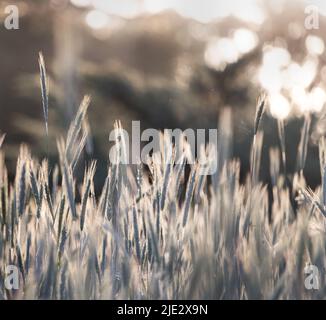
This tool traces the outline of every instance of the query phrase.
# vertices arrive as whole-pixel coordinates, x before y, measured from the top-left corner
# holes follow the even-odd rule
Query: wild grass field
[[[0,142],[0,299],[312,299],[322,299],[326,297],[324,270],[326,246],[325,227],[326,205],[326,144],[324,138],[319,142],[322,185],[315,190],[307,188],[303,174],[309,135],[310,117],[306,114],[297,153],[297,171],[292,177],[285,172],[286,156],[285,143],[286,123],[278,121],[279,148],[263,149],[264,128],[261,121],[268,106],[268,97],[263,96],[258,100],[256,117],[253,121],[253,140],[251,154],[251,169],[245,182],[240,182],[240,162],[229,157],[232,140],[232,115],[229,109],[222,113],[218,124],[219,136],[216,157],[218,171],[211,176],[199,175],[198,164],[188,164],[186,153],[182,155],[183,161],[176,163],[175,153],[163,146],[159,155],[152,155],[146,170],[141,164],[136,169],[123,164],[124,142],[117,138],[118,151],[116,163],[107,162],[107,175],[101,192],[95,192],[96,159],[86,164],[83,181],[79,183],[75,174],[84,165],[82,155],[89,133],[87,115],[90,99],[85,97],[65,138],[57,137],[58,163],[51,163],[46,159],[34,159],[26,145],[20,149],[14,181],[9,180],[3,149],[6,141],[3,135]],[[308,290],[305,285],[305,268],[309,263],[319,267],[319,290]],[[19,269],[19,290],[8,290],[4,285],[6,265],[16,265]],[[48,93],[45,67],[42,58],[40,64],[43,107],[46,130],[48,132]],[[269,152],[271,185],[263,185],[259,178],[261,152]],[[122,130],[117,121],[116,130]]]

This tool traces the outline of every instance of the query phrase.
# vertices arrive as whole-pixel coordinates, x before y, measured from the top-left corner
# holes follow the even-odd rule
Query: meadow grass
[[[96,161],[85,164],[83,181],[78,184],[76,176],[77,164],[83,161],[81,156],[88,137],[87,110],[90,103],[89,97],[85,97],[68,131],[67,138],[58,139],[58,163],[50,165],[47,159],[33,159],[27,146],[21,146],[14,181],[9,181],[3,148],[4,136],[0,138],[0,299],[293,299],[326,298],[325,276],[320,275],[319,290],[307,290],[304,285],[306,264],[315,264],[322,273],[325,266],[326,169],[325,162],[326,147],[323,138],[319,144],[322,184],[314,191],[306,187],[303,171],[306,160],[310,121],[307,116],[302,130],[297,159],[297,170],[292,178],[286,178],[280,164],[285,165],[284,123],[278,123],[281,150],[274,148],[269,151],[270,160],[271,185],[265,185],[258,179],[264,132],[261,123],[266,105],[266,96],[258,100],[251,154],[251,170],[244,183],[240,183],[240,161],[230,157],[232,144],[232,113],[226,109],[221,115],[219,140],[215,153],[218,171],[209,178],[199,174],[198,163],[188,164],[186,154],[176,163],[174,149],[162,151],[148,159],[149,173],[139,164],[136,171],[130,166],[124,164],[124,139],[116,139],[116,162],[107,164],[107,176],[100,192],[95,193]],[[20,286],[18,290],[6,290],[4,283],[6,265],[17,265],[20,273]],[[41,84],[45,122],[48,129],[48,106],[44,58],[40,58]],[[168,164],[156,161],[155,157],[169,159]],[[185,175],[186,167],[190,167],[190,175]],[[118,121],[115,128],[122,129]],[[268,187],[272,192],[272,198],[268,194]]]

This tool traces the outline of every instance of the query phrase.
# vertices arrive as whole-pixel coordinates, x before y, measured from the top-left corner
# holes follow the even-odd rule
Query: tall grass
[[[76,169],[87,140],[88,128],[86,115],[90,100],[85,97],[69,129],[66,139],[58,138],[59,162],[50,168],[47,160],[39,161],[33,158],[26,146],[22,147],[18,158],[15,181],[9,181],[4,159],[4,151],[0,148],[0,279],[5,279],[5,265],[16,265],[21,276],[19,290],[7,290],[0,280],[0,299],[301,299],[326,297],[325,277],[320,277],[320,290],[308,290],[304,288],[305,266],[309,262],[324,270],[326,249],[325,216],[325,142],[320,142],[320,157],[323,181],[322,186],[314,191],[306,188],[303,174],[309,137],[309,119],[305,122],[298,148],[298,179],[294,179],[295,189],[301,191],[297,198],[282,181],[286,178],[280,169],[280,156],[285,163],[285,147],[270,150],[272,185],[267,187],[259,181],[259,169],[263,143],[263,127],[259,126],[265,106],[264,98],[258,105],[254,131],[251,171],[245,184],[240,183],[240,160],[230,158],[232,117],[229,109],[221,117],[223,126],[217,147],[218,172],[209,179],[199,175],[198,163],[190,164],[189,178],[185,174],[188,155],[184,154],[178,164],[174,163],[175,150],[162,148],[159,155],[155,154],[148,158],[149,175],[139,164],[136,172],[124,162],[126,147],[121,135],[117,134],[116,145],[116,161],[108,164],[107,176],[100,192],[95,194],[94,179],[96,172],[96,161],[86,164],[82,184],[77,183]],[[297,210],[293,211],[290,201],[297,201]],[[273,197],[268,197],[268,187],[272,189]],[[117,121],[116,128],[121,131],[121,124]],[[169,159],[163,163],[156,158]],[[162,134],[162,146],[165,139]]]
[[[45,128],[46,134],[48,137],[48,117],[49,101],[48,92],[48,81],[46,73],[45,63],[44,60],[43,55],[40,51],[39,56],[39,61],[40,77],[40,81],[42,98],[43,116],[44,114]]]
[[[4,134],[0,136],[0,149],[2,145],[5,138],[5,135]]]

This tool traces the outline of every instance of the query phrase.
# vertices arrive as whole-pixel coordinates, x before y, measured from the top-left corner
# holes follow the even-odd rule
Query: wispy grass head
[[[5,134],[4,134],[0,136],[0,149],[3,143],[5,138]]]
[[[45,124],[46,134],[48,137],[48,111],[49,105],[48,92],[49,94],[48,87],[48,81],[47,77],[45,64],[43,56],[43,55],[40,51],[39,56],[39,60],[40,78],[41,90],[42,98],[42,102],[44,118]]]
[[[256,112],[254,126],[254,135],[256,135],[258,131],[260,122],[264,112],[266,104],[267,99],[267,95],[264,91],[263,93],[261,93],[257,100],[256,108]]]

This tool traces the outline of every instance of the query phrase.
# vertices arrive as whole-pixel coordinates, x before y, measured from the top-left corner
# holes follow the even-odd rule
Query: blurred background
[[[43,51],[50,80],[50,99],[49,122],[51,156],[56,157],[56,137],[64,134],[83,96],[90,93],[92,101],[89,111],[94,157],[105,160],[108,152],[108,136],[115,120],[120,119],[124,128],[131,129],[131,120],[140,120],[142,128],[217,128],[219,112],[226,107],[233,109],[234,142],[233,155],[241,158],[243,177],[248,167],[249,150],[252,140],[256,100],[263,89],[269,94],[269,110],[262,123],[265,132],[262,173],[262,178],[268,181],[269,167],[269,147],[278,145],[276,118],[285,119],[289,172],[293,170],[303,117],[306,112],[312,113],[313,119],[306,169],[307,180],[312,186],[319,184],[320,174],[316,143],[326,128],[324,112],[326,81],[325,39],[326,29],[326,1],[282,0],[72,0],[50,0],[0,1],[0,132],[7,134],[5,147],[9,167],[14,168],[18,145],[25,143],[31,145],[33,154],[41,157],[45,155],[46,147],[38,69],[38,52]],[[4,27],[5,7],[11,4],[18,5],[20,14],[20,30],[8,30]],[[311,5],[318,9],[318,28],[310,30],[305,27],[305,22],[310,13]]]

